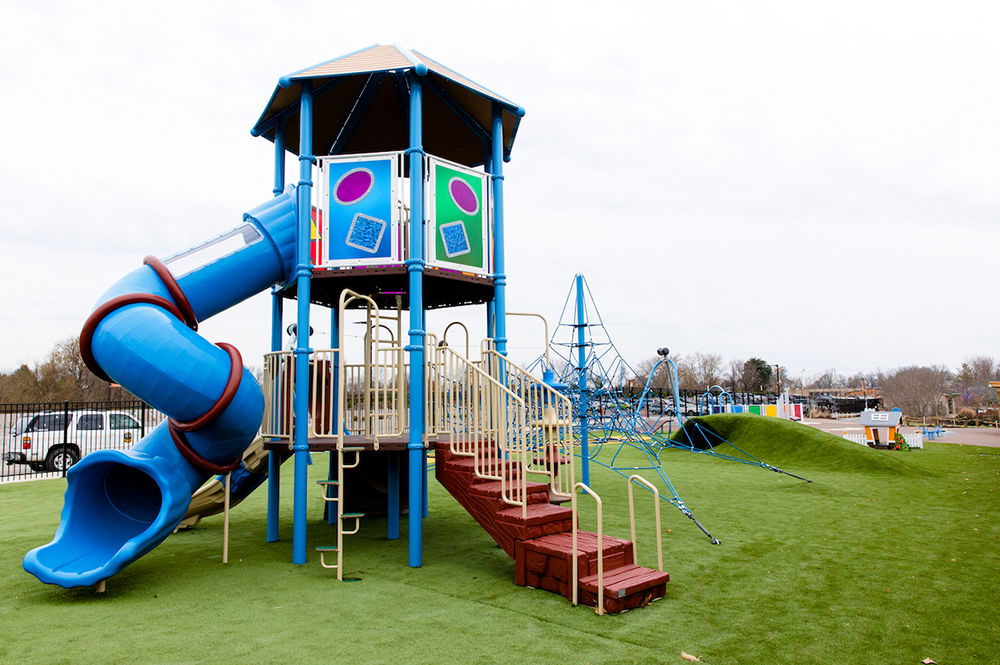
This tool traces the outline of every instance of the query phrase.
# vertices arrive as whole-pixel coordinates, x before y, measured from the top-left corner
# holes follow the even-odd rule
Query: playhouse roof
[[[871,427],[895,427],[899,425],[902,417],[902,412],[898,411],[863,411],[861,414],[861,425]]]
[[[406,74],[412,70],[423,77],[423,146],[429,153],[471,166],[482,164],[484,159],[483,141],[490,134],[493,102],[500,104],[505,158],[509,156],[523,109],[512,102],[423,54],[394,45],[375,45],[281,77],[261,116],[251,132],[274,141],[275,125],[285,122],[285,146],[293,153],[299,154],[299,103],[302,81],[312,81],[314,102],[314,139],[311,153],[315,155],[380,152],[406,149],[408,145],[408,86]]]

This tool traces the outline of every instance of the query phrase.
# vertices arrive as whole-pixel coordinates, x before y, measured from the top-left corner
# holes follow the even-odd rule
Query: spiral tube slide
[[[129,450],[101,450],[88,455],[69,470],[60,526],[51,542],[26,553],[23,568],[43,582],[68,588],[93,585],[110,577],[160,544],[183,518],[194,491],[210,476],[238,467],[242,454],[259,429],[263,411],[263,395],[253,375],[243,367],[238,350],[227,344],[214,345],[195,333],[198,323],[279,282],[290,281],[295,269],[296,195],[292,185],[281,194],[244,215],[242,226],[163,262],[148,256],[143,266],[118,281],[101,298],[81,333],[81,352],[92,372],[119,383],[169,417]]]

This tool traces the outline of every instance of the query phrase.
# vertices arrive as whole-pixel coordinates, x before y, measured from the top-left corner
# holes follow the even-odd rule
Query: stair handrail
[[[513,362],[495,350],[491,340],[484,340],[481,351],[486,370],[491,377],[511,389],[522,398],[526,405],[529,430],[527,436],[543,449],[529,458],[528,474],[547,475],[552,499],[570,499],[575,478],[575,458],[572,448],[574,444],[572,433],[572,399],[537,378],[526,369]],[[568,472],[561,471],[561,467],[568,467]]]
[[[634,484],[641,484],[650,490],[653,501],[655,517],[655,527],[658,571],[663,572],[664,568],[663,561],[662,536],[660,502],[659,492],[655,486],[639,474],[633,474],[627,479],[629,507],[630,533],[635,553],[634,555],[635,563],[638,564],[635,510],[634,501]]]
[[[573,487],[571,502],[572,517],[572,602],[574,606],[578,605],[579,578],[578,545],[578,489],[594,498],[597,509],[597,557],[598,569],[597,602],[595,612],[599,615],[604,615],[604,582],[603,527],[603,503],[599,495],[583,482],[576,482]]]
[[[526,412],[524,400],[462,355],[442,344],[435,347],[430,367],[435,374],[435,384],[428,391],[427,400],[436,402],[432,410],[444,421],[437,431],[439,435],[448,434],[450,451],[456,456],[474,457],[474,473],[478,478],[501,481],[501,501],[521,508],[522,518],[527,518],[527,473],[532,449],[527,439]],[[467,423],[466,432],[457,426],[459,416]]]

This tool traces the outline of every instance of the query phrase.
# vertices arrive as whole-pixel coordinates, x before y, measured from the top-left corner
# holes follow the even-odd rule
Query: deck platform
[[[378,451],[401,451],[407,449],[408,439],[406,434],[394,437],[380,437]],[[309,450],[313,452],[326,452],[337,451],[337,442],[336,438],[312,438],[308,439]],[[370,437],[349,435],[345,436],[344,446],[352,448],[359,448],[365,451],[375,451],[374,440]],[[281,440],[265,440],[264,447],[268,450],[289,450],[289,443]],[[432,437],[430,443],[425,447],[429,448],[436,441],[436,437]]]

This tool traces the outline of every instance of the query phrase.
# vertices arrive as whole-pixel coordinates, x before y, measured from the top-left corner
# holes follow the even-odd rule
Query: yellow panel
[[[770,405],[765,405],[765,411],[764,415],[771,417],[777,417],[777,405],[773,405],[769,404]]]

